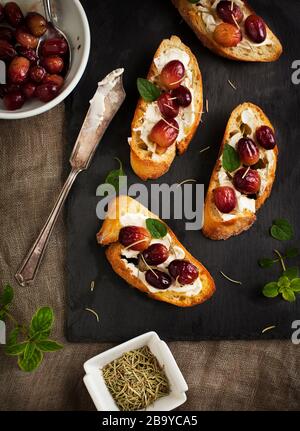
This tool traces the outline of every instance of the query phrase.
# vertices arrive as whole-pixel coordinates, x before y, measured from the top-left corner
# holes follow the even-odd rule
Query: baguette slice
[[[233,135],[234,132],[240,131],[240,127],[242,123],[242,113],[249,110],[254,113],[256,122],[249,135],[255,142],[255,128],[264,125],[269,127],[274,131],[273,127],[269,120],[262,110],[257,106],[251,103],[244,103],[235,108],[229,119],[219,153],[219,157],[212,173],[205,201],[204,212],[203,234],[209,238],[215,240],[224,240],[232,236],[237,235],[250,228],[256,219],[256,214],[245,208],[242,212],[234,210],[231,214],[236,216],[230,220],[224,221],[214,202],[213,190],[220,185],[219,178],[220,171],[222,168],[221,158],[225,145]],[[273,150],[265,150],[260,147],[260,151],[263,157],[272,155],[272,163],[267,164],[268,168],[266,175],[266,180],[263,191],[259,193],[255,203],[255,211],[258,211],[270,194],[275,177],[278,154],[277,144]]]
[[[182,43],[178,37],[174,36],[168,39],[162,41],[156,52],[147,77],[149,81],[157,82],[159,71],[153,61],[172,49],[180,49],[190,57],[189,68],[192,77],[192,81],[193,99],[192,103],[194,114],[193,122],[184,129],[185,135],[181,140],[176,142],[169,147],[165,153],[159,154],[155,151],[156,147],[152,144],[151,149],[141,138],[141,131],[139,129],[142,125],[144,121],[144,115],[149,104],[144,99],[140,98],[137,105],[131,127],[131,137],[128,141],[131,148],[130,156],[131,160],[131,165],[135,173],[143,180],[159,178],[168,171],[176,155],[176,149],[181,156],[186,150],[197,128],[201,118],[203,105],[203,97],[202,78],[196,58],[188,47]],[[180,108],[179,117],[184,110],[190,108]],[[178,120],[177,116],[174,120]]]
[[[201,3],[208,11],[212,12],[211,17],[217,18],[216,7],[218,1],[212,0],[205,0],[197,4],[191,3],[187,0],[171,0],[180,13],[183,18],[192,29],[203,44],[205,46],[214,52],[219,55],[233,60],[253,62],[269,62],[276,61],[282,53],[282,46],[280,42],[267,25],[267,36],[266,40],[271,43],[256,44],[251,41],[245,34],[243,23],[240,24],[244,40],[235,47],[223,47],[214,40],[213,33],[214,23],[209,32],[202,15],[199,8]],[[240,6],[244,14],[244,19],[251,14],[255,13],[245,0],[235,0],[235,3]],[[206,8],[206,5],[212,5],[213,7]]]
[[[199,269],[199,277],[202,283],[202,288],[200,292],[193,296],[188,296],[184,294],[170,290],[151,292],[143,281],[132,273],[130,269],[126,266],[124,259],[121,259],[123,246],[118,241],[119,232],[122,226],[119,218],[127,214],[139,214],[148,218],[154,218],[159,220],[159,217],[152,213],[145,207],[135,200],[127,196],[122,195],[110,202],[107,216],[97,236],[98,243],[102,245],[108,245],[106,252],[107,258],[115,272],[132,286],[147,294],[152,298],[161,301],[167,302],[180,307],[187,307],[199,304],[205,301],[211,297],[215,290],[214,280],[206,268],[187,251],[179,241],[170,228],[166,225],[168,233],[171,238],[173,246],[178,246],[185,252],[185,257]]]

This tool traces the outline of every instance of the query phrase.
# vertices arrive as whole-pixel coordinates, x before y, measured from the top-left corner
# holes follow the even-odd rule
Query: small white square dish
[[[186,393],[188,387],[186,382],[169,348],[165,342],[161,340],[156,332],[148,332],[132,339],[102,353],[90,359],[84,363],[84,369],[86,373],[83,379],[86,387],[98,411],[120,411],[105,383],[102,373],[102,368],[109,363],[117,359],[125,353],[137,349],[148,346],[152,353],[157,359],[160,365],[164,370],[170,385],[170,393],[166,396],[160,398],[151,405],[146,408],[145,411],[170,411],[183,404],[187,400]]]

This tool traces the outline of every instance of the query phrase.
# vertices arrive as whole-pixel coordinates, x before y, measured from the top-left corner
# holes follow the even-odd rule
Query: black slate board
[[[87,71],[67,104],[69,142],[74,143],[98,80],[117,67],[124,66],[127,98],[104,137],[89,170],[78,177],[68,201],[68,254],[69,286],[67,336],[70,341],[121,341],[150,330],[156,330],[163,339],[176,340],[290,338],[291,322],[300,317],[300,299],[291,304],[279,299],[267,299],[261,296],[261,286],[279,275],[279,268],[263,270],[258,267],[256,258],[270,255],[272,249],[295,245],[300,235],[299,217],[300,149],[300,86],[291,84],[292,62],[300,56],[298,30],[299,32],[300,4],[296,1],[269,0],[252,1],[253,6],[276,31],[284,46],[284,54],[278,62],[267,64],[253,64],[234,62],[218,57],[203,47],[175,10],[170,1],[152,0],[142,1],[138,0],[122,1],[115,0],[82,1],[89,19],[92,35],[92,49]],[[200,232],[185,231],[183,221],[173,220],[169,224],[189,251],[209,268],[216,281],[217,291],[213,298],[202,305],[185,309],[152,300],[129,286],[113,272],[95,238],[100,225],[95,213],[98,199],[95,194],[96,188],[104,179],[108,171],[116,166],[114,156],[119,157],[124,163],[130,185],[138,180],[130,168],[127,138],[130,134],[130,125],[137,100],[136,77],[145,76],[155,51],[161,40],[173,34],[178,35],[197,56],[203,77],[205,98],[209,100],[209,113],[205,115],[187,153],[176,160],[168,173],[158,181],[172,184],[192,177],[207,186],[229,115],[234,107],[243,101],[251,101],[261,106],[276,127],[280,151],[278,171],[272,196],[263,207],[254,226],[247,232],[223,242],[215,242],[204,238]],[[274,217],[287,217],[295,228],[295,240],[282,245],[268,236],[268,229]],[[219,269],[243,282],[242,286],[229,283],[219,273]],[[98,311],[100,323],[85,310],[85,306]],[[261,336],[261,330],[270,325],[276,325],[275,329]],[[210,151],[199,155],[199,149],[211,145]],[[228,83],[228,79],[235,83],[237,91],[233,90]],[[93,293],[89,288],[92,279],[96,281]]]

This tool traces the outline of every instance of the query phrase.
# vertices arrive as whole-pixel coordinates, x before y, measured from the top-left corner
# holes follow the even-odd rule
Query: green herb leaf
[[[13,288],[8,284],[7,283],[4,287],[3,292],[0,299],[0,303],[2,306],[6,306],[10,304],[13,300],[14,295]]]
[[[36,344],[32,342],[28,342],[24,351],[24,359],[25,361],[29,361],[33,355],[36,349]]]
[[[299,249],[297,248],[291,248],[287,250],[285,254],[286,257],[289,258],[297,257],[299,254]]]
[[[291,268],[287,268],[286,271],[283,272],[283,276],[285,276],[292,280],[298,277],[299,275],[299,268],[297,267],[289,267]]]
[[[277,219],[276,221],[275,219],[271,228],[271,236],[276,239],[281,241],[285,241],[290,240],[293,238],[293,229],[289,222],[287,220],[283,219]]]
[[[54,318],[53,310],[49,307],[45,307],[38,309],[38,310],[33,317],[31,322],[30,329],[30,336],[34,336],[35,333],[38,333],[43,332],[49,330],[52,326]]]
[[[41,351],[46,352],[51,352],[59,350],[63,348],[63,345],[51,340],[40,340],[42,341],[37,341],[36,345]]]
[[[282,296],[286,301],[290,302],[294,302],[296,299],[295,295],[292,289],[291,288],[287,288],[282,292]]]
[[[270,298],[276,297],[278,294],[278,286],[277,282],[270,282],[265,285],[263,289],[263,295]]]
[[[51,331],[50,330],[46,330],[48,331],[35,332],[31,335],[30,333],[30,337],[32,341],[36,341],[48,339],[49,336]]]
[[[140,96],[147,102],[152,102],[156,100],[160,96],[161,92],[159,88],[151,82],[146,79],[142,78],[138,78],[137,81],[137,86]]]
[[[18,338],[18,336],[20,332],[21,328],[18,326],[19,327],[15,327],[10,333],[7,339],[6,345],[13,345],[17,344]]]
[[[18,362],[19,368],[23,371],[27,372],[31,372],[38,368],[43,358],[43,354],[40,350],[36,349],[35,350],[30,358],[31,359],[25,359],[23,354],[19,356]]]
[[[165,225],[159,220],[151,218],[147,218],[149,219],[146,219],[146,225],[148,230],[153,238],[157,239],[165,237],[167,233],[167,229]]]
[[[111,184],[115,189],[117,193],[119,192],[120,182],[120,177],[125,175],[123,168],[122,162],[118,158],[114,158],[119,162],[119,169],[116,169],[109,172],[105,180],[105,183]]]
[[[226,171],[230,172],[234,171],[239,168],[240,164],[241,164],[240,161],[239,156],[237,152],[231,145],[227,144],[225,144],[225,145],[222,158],[222,165],[225,170]]]
[[[7,355],[16,356],[22,354],[25,350],[27,343],[28,342],[23,342],[21,343],[11,344],[7,344],[5,347],[5,351]]]
[[[290,284],[290,288],[295,292],[300,292],[300,278],[296,278],[292,280]]]
[[[267,268],[271,267],[274,263],[274,260],[272,259],[267,258],[263,258],[258,260],[258,263],[261,268]]]
[[[286,276],[281,276],[278,281],[277,283],[280,288],[286,288],[290,286],[290,281],[288,277]]]

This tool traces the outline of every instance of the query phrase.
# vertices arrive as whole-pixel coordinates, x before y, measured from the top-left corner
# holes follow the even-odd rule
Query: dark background
[[[176,340],[289,338],[291,334],[291,322],[300,317],[300,301],[291,304],[279,299],[266,299],[260,292],[266,282],[276,280],[280,273],[279,265],[271,269],[260,269],[257,264],[258,257],[271,257],[274,247],[282,250],[297,245],[300,234],[298,219],[299,212],[300,146],[299,112],[300,86],[291,84],[292,62],[300,57],[299,38],[300,3],[295,0],[251,1],[251,5],[266,21],[282,42],[284,49],[282,57],[276,63],[256,64],[235,62],[221,58],[204,48],[168,0],[82,1],[88,16],[92,37],[91,55],[85,75],[67,103],[69,151],[75,141],[98,81],[116,67],[125,67],[124,82],[127,98],[102,140],[88,171],[80,174],[73,188],[68,203],[68,247],[69,293],[67,336],[70,341],[121,341],[153,329],[164,339]],[[127,139],[138,96],[136,88],[136,77],[146,75],[155,51],[163,38],[169,38],[173,33],[192,49],[198,60],[204,82],[204,100],[209,99],[209,113],[203,115],[203,120],[185,155],[176,158],[169,172],[157,181],[171,184],[193,177],[206,188],[216,159],[227,121],[231,112],[239,103],[250,101],[262,107],[275,127],[280,151],[276,180],[271,197],[258,213],[258,220],[250,230],[235,238],[220,242],[207,239],[200,232],[184,231],[184,221],[172,220],[168,222],[186,248],[207,267],[215,279],[217,290],[213,298],[200,306],[184,309],[150,299],[139,291],[128,286],[111,268],[105,257],[104,252],[96,243],[95,235],[101,224],[95,212],[98,199],[95,194],[97,186],[103,182],[109,170],[116,168],[115,156],[123,161],[129,184],[139,182],[130,167]],[[281,243],[269,237],[268,230],[273,218],[286,217],[295,227],[295,240]],[[219,274],[220,269],[233,278],[243,281],[243,285],[231,284]],[[96,310],[100,318],[100,323],[86,310],[86,306]],[[276,329],[261,335],[262,328],[276,324]],[[237,86],[236,92],[227,83],[228,78]],[[200,155],[199,150],[209,145],[210,150]],[[94,292],[89,291],[92,279],[96,282]],[[291,266],[300,262],[297,258],[290,261]]]

